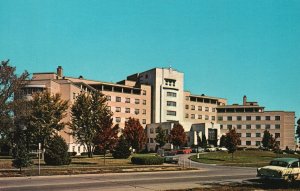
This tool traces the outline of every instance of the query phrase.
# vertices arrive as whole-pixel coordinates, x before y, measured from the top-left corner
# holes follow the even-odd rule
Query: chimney
[[[243,100],[243,105],[246,105],[247,101],[247,97],[248,96],[244,95]]]
[[[62,66],[58,66],[57,71],[57,73],[58,77],[62,77],[63,75],[63,71]]]

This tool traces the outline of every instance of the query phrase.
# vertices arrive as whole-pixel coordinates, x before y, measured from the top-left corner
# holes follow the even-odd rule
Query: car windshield
[[[271,166],[275,166],[286,167],[288,166],[288,163],[283,161],[271,161],[270,164]]]

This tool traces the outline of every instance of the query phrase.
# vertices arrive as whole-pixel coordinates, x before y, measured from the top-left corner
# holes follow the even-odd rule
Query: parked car
[[[177,150],[177,154],[190,154],[192,151],[193,150],[189,147],[182,147],[181,149]]]
[[[279,179],[284,180],[290,182],[292,182],[300,178],[300,163],[299,159],[295,158],[276,158],[271,161],[269,165],[264,167],[260,168],[257,169],[257,176],[264,179]]]
[[[196,148],[198,147],[192,149],[192,153],[195,153],[200,152],[198,153],[204,152],[204,149],[201,147]]]
[[[219,147],[218,146],[217,151],[222,151],[227,152],[229,150],[225,147]]]
[[[205,150],[207,152],[215,152],[217,149],[212,145],[210,145],[206,147]]]
[[[164,156],[164,162],[167,163],[173,163],[177,164],[179,160],[178,155],[177,157],[175,152],[168,151],[170,152],[167,151],[165,152],[163,158]]]

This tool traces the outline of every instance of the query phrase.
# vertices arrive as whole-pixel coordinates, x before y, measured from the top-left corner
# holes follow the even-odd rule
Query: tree
[[[124,136],[121,136],[119,139],[118,143],[114,150],[112,154],[113,157],[117,159],[125,159],[129,158],[130,154],[131,156],[130,146],[126,140],[125,140]]]
[[[123,130],[123,135],[125,139],[130,145],[130,146],[138,152],[140,152],[144,146],[146,142],[146,136],[145,132],[138,119],[133,118],[129,118],[129,120],[125,123],[125,127]]]
[[[222,135],[220,139],[220,143],[219,146],[221,147],[225,147],[226,145],[226,136],[224,135]]]
[[[184,145],[186,142],[187,141],[186,134],[185,134],[183,126],[181,124],[177,123],[176,125],[175,123],[171,131],[170,132],[170,141],[175,147],[179,147]]]
[[[30,141],[37,147],[38,143],[41,143],[42,149],[44,149],[52,135],[56,134],[57,132],[61,130],[65,127],[66,123],[62,122],[62,120],[66,115],[66,111],[68,108],[68,101],[62,100],[59,94],[52,95],[51,96],[49,92],[45,91],[44,92],[40,92],[33,94],[33,99],[29,103],[30,113],[27,124],[28,131],[32,136]]]
[[[296,136],[297,134],[298,141],[300,144],[300,117],[297,121]]]
[[[44,160],[47,165],[69,165],[71,162],[71,158],[68,152],[68,146],[65,141],[62,137],[58,135],[55,135],[49,139],[48,142],[46,149],[45,154]]]
[[[262,142],[263,147],[270,149],[273,149],[275,144],[275,139],[274,139],[272,134],[269,134],[271,133],[267,130],[265,130],[263,135]]]
[[[90,93],[83,93],[78,96],[74,104],[71,109],[72,119],[71,128],[72,134],[80,144],[85,146],[85,147],[88,152],[88,157],[92,157],[95,144],[99,144],[103,149],[107,148],[109,145],[116,141],[117,127],[111,129],[112,125],[112,115],[108,109],[106,102],[106,97],[102,94],[97,91]],[[106,146],[105,141],[110,141]]]
[[[10,66],[9,61],[9,60],[5,61],[2,61],[0,65],[0,146],[5,145],[11,146],[9,141],[10,141],[10,134],[9,130],[14,128],[14,110],[16,105],[16,98],[20,93],[21,89],[27,84],[25,83],[29,75],[27,71],[24,71],[19,77],[16,73],[16,67]]]
[[[16,124],[16,129],[13,133],[13,140],[14,144],[13,151],[13,156],[12,166],[13,166],[20,169],[20,173],[21,172],[23,167],[25,167],[29,166],[32,162],[29,154],[29,150],[27,146],[26,147],[26,142],[27,142],[25,133],[26,129],[26,127],[20,124],[18,124],[17,126]]]
[[[168,136],[165,130],[163,130],[161,126],[157,126],[159,127],[156,129],[156,136],[155,140],[159,145],[160,148],[164,146],[167,142],[168,140]]]
[[[240,141],[240,137],[239,136],[236,132],[235,128],[234,128],[230,130],[228,130],[230,131],[226,133],[226,145],[225,143],[227,150],[228,148],[228,153],[231,153],[232,155],[232,161],[233,159],[233,155],[236,150],[237,150],[237,146]]]
[[[206,136],[203,132],[202,137],[200,142],[200,146],[203,147],[207,147],[207,141]]]

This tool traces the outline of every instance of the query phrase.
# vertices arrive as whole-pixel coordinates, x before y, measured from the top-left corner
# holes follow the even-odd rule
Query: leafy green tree
[[[170,132],[170,141],[174,146],[178,148],[179,147],[183,146],[187,142],[187,138],[183,127],[181,124],[177,123],[176,122]]]
[[[123,130],[123,135],[126,140],[130,145],[132,148],[136,150],[136,152],[140,152],[145,145],[146,141],[146,134],[138,119],[133,118],[129,118],[129,119],[125,124],[125,126]]]
[[[32,136],[31,143],[37,147],[38,143],[41,143],[42,149],[44,149],[52,135],[56,134],[57,132],[61,130],[65,127],[66,123],[62,122],[62,120],[66,115],[66,111],[68,108],[68,101],[62,100],[60,94],[51,95],[49,92],[45,91],[44,92],[40,92],[33,94],[33,99],[29,102],[30,112],[29,110],[30,116],[28,117],[28,121],[27,125],[28,131]]]
[[[263,135],[262,142],[263,147],[270,149],[273,149],[275,145],[275,139],[272,134],[269,134],[271,133],[267,130],[265,130]]]
[[[65,141],[62,137],[58,135],[55,135],[49,139],[48,142],[46,149],[45,154],[44,160],[47,165],[69,165],[71,162],[71,158],[68,152],[68,146]]]
[[[165,130],[163,130],[161,126],[157,126],[159,127],[156,129],[156,136],[155,140],[159,145],[160,149],[161,148],[166,144],[168,140],[168,136]]]
[[[72,119],[71,128],[72,134],[80,144],[85,146],[88,153],[88,157],[92,157],[95,144],[99,144],[100,147],[104,149],[108,147],[111,143],[105,145],[104,140],[108,140],[115,141],[115,133],[117,128],[110,129],[112,124],[112,120],[111,115],[112,115],[108,110],[106,103],[106,97],[98,91],[97,92],[87,93],[83,93],[78,96],[74,104],[71,109]]]
[[[119,139],[118,143],[114,150],[112,154],[113,157],[117,159],[125,159],[129,158],[130,154],[131,156],[130,146],[126,140],[125,140],[124,136],[121,136]]]
[[[233,129],[229,130],[230,131],[226,133],[226,145],[225,143],[227,150],[228,148],[228,153],[231,153],[232,155],[232,161],[233,159],[233,155],[234,153],[237,149],[238,143],[240,142],[240,138],[238,134],[237,135],[236,131],[234,127]]]
[[[25,71],[20,75],[16,75],[16,67],[14,67],[9,64],[9,60],[5,61],[1,61],[0,68],[0,147],[3,145],[10,147],[12,146],[10,140],[11,134],[10,130],[14,129],[14,114],[15,106],[17,106],[16,99],[19,96],[22,89],[26,84],[25,82],[29,75],[27,71]]]
[[[28,167],[32,162],[29,154],[29,150],[27,146],[26,145],[27,142],[26,137],[26,127],[20,124],[19,123],[16,127],[15,131],[13,133],[13,143],[14,141],[13,153],[12,158],[13,156],[12,166],[13,166],[20,169],[20,173],[21,172],[23,167]]]
[[[220,143],[219,146],[221,147],[225,147],[226,145],[226,136],[224,135],[222,135],[220,139]]]

